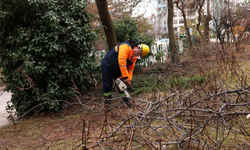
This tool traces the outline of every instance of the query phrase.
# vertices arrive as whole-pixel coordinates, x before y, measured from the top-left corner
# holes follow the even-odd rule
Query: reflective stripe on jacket
[[[132,59],[132,54],[133,54],[131,46],[130,47],[129,43],[123,42],[118,45],[106,54],[103,60],[102,61],[102,65],[104,65],[110,68],[111,70],[116,71],[120,71],[122,75],[122,77],[128,77],[129,80],[132,80],[133,72],[136,60],[137,59]]]

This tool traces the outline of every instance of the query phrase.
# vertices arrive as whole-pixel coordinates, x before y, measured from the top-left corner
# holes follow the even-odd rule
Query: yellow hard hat
[[[149,49],[148,45],[144,44],[141,44],[141,56],[142,58],[148,54],[149,53]]]

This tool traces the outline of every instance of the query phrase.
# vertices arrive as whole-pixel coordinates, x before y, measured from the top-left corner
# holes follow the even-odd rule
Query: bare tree
[[[204,5],[205,0],[196,0],[197,10],[199,15],[198,18],[198,22],[196,26],[196,28],[199,33],[202,37],[203,40],[204,38],[203,34],[200,30],[200,26],[202,22],[203,14],[202,13],[202,9]]]
[[[242,23],[243,10],[237,8],[236,5],[229,0],[227,1],[222,1],[224,2],[219,5],[216,3],[214,3],[215,7],[215,8],[213,12],[214,16],[213,17],[214,22],[214,26],[216,30],[217,38],[218,38],[223,49],[225,49],[226,44],[225,39],[226,39],[228,43],[232,40],[235,43],[236,51],[239,51],[240,49],[241,39],[241,35],[236,35],[235,28]],[[243,35],[243,31],[241,34]]]
[[[168,0],[168,24],[169,38],[170,42],[171,58],[171,62],[174,63],[179,63],[179,60],[178,49],[176,48],[175,39],[173,24],[173,17],[174,13],[173,0]]]
[[[199,15],[198,18],[198,22],[196,26],[196,28],[199,33],[202,37],[203,40],[204,38],[206,42],[209,43],[210,43],[210,39],[209,34],[210,36],[209,31],[210,33],[209,23],[212,19],[212,16],[210,10],[210,0],[197,0],[195,1],[197,9]],[[204,19],[205,28],[204,35],[200,30],[200,26],[203,21],[203,17]],[[204,7],[205,2],[208,2],[206,3],[207,5],[207,11],[205,16],[204,11],[203,5]]]
[[[190,50],[193,46],[193,44],[189,30],[189,28],[187,24],[187,22],[185,10],[186,6],[191,2],[193,1],[187,0],[176,0],[175,2],[178,9],[180,9],[181,13],[182,11],[184,22],[185,30],[186,30],[189,42],[189,48]]]
[[[236,33],[238,28],[242,25],[243,25],[246,19],[244,18],[249,18],[249,15],[245,16],[244,14],[249,14],[249,10],[248,12],[246,8],[245,10],[244,7],[239,7],[239,4],[230,2],[230,0],[227,2],[225,2],[228,8],[228,14],[229,20],[228,18],[230,25],[230,33],[228,34],[231,34],[234,42],[235,42],[235,47],[237,52],[238,51],[240,50],[240,45],[241,45],[245,29],[244,31],[243,27],[238,33]],[[247,27],[246,25],[245,27]]]
[[[205,17],[205,29],[204,33],[205,39],[207,43],[210,43],[210,32],[209,23],[212,19],[212,17],[210,9],[210,0],[207,0],[207,15]]]
[[[110,16],[111,16],[113,20],[118,20],[123,18],[124,17],[131,17],[135,7],[143,0],[107,0],[111,9],[110,12]]]
[[[107,0],[96,0],[96,2],[98,10],[105,33],[107,39],[108,47],[109,45],[109,50],[110,50],[117,45],[117,41],[116,36],[113,25],[112,20],[111,20],[108,8],[108,5]]]
[[[214,5],[213,14],[213,21],[216,32],[216,35],[219,40],[221,47],[222,45],[222,50],[226,49],[225,48],[224,42],[225,43],[226,32],[228,32],[229,28],[228,21],[229,23],[228,17],[228,13],[224,13],[227,12],[228,12],[228,10],[225,4],[223,3],[219,3],[216,1],[212,4]]]

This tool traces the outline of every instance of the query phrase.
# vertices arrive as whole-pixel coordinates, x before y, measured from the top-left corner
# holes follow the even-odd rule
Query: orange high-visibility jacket
[[[123,78],[129,77],[127,78],[130,80],[132,80],[133,72],[136,60],[132,58],[132,53],[133,55],[132,49],[130,44],[126,42],[123,42],[118,45],[106,54],[104,59],[102,61],[102,65],[104,65],[108,67],[113,71],[120,71]]]

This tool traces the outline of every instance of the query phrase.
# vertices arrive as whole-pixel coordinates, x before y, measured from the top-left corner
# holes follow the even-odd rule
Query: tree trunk
[[[101,21],[102,22],[106,37],[109,48],[109,50],[110,50],[116,46],[117,44],[116,34],[115,33],[112,21],[110,17],[110,15],[108,9],[108,5],[107,0],[96,0],[96,2],[97,6]]]
[[[210,10],[210,0],[207,0],[207,14],[205,18],[205,29],[204,33],[205,41],[208,43],[210,43],[210,32],[209,23],[212,19],[212,16]]]
[[[171,62],[174,63],[179,63],[179,60],[178,49],[176,48],[175,39],[173,24],[173,17],[174,13],[173,0],[168,0],[168,26],[169,36],[170,44],[171,58]]]
[[[189,42],[189,49],[192,49],[193,45],[190,32],[189,33],[189,28],[187,24],[186,15],[184,11],[183,12],[184,24],[187,34]]]
[[[187,24],[187,22],[186,15],[184,9],[185,11],[185,7],[188,1],[187,0],[184,4],[183,0],[180,0],[176,1],[177,8],[180,9],[183,15],[184,22],[184,26],[187,33],[187,35],[189,42],[189,49],[192,49],[193,45],[191,37],[189,30],[189,28]],[[181,4],[181,8],[179,5],[179,1]]]
[[[204,36],[200,30],[200,25],[202,21],[202,13],[201,15],[202,8],[204,4],[204,2],[205,0],[201,1],[198,1],[198,14],[199,14],[198,18],[198,22],[196,26],[196,28],[200,35],[201,35],[202,39],[204,39]]]

